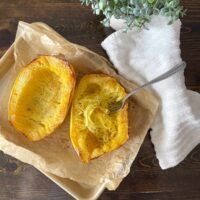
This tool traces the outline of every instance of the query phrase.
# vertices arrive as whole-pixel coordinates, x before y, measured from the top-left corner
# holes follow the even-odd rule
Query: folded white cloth
[[[132,81],[142,84],[154,78],[163,73],[182,61],[180,54],[180,31],[181,23],[179,19],[173,25],[168,25],[168,19],[160,16],[155,16],[148,26],[148,30],[143,30],[140,32],[133,30],[126,33],[121,30],[114,33],[108,37],[102,42],[102,46],[106,51],[114,65],[123,76]],[[152,89],[160,100],[160,106],[156,118],[152,127],[151,138],[155,148],[157,158],[162,169],[166,169],[174,166],[181,162],[187,155],[200,141],[200,94],[186,89],[184,81],[184,75],[182,71],[161,82],[151,86]]]

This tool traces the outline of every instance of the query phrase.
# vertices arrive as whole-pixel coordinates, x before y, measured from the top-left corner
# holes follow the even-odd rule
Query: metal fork
[[[154,79],[150,81],[135,89],[120,100],[118,101],[112,102],[108,105],[108,109],[110,113],[113,113],[118,111],[123,108],[125,104],[127,99],[134,94],[138,92],[142,89],[148,86],[163,80],[167,78],[181,70],[182,70],[186,67],[186,63],[184,62],[180,63],[182,64],[177,65],[168,71]]]

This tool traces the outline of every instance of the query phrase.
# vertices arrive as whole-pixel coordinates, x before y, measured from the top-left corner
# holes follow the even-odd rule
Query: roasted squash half
[[[108,105],[111,101],[115,101],[119,100],[127,94],[124,89],[117,81],[117,80],[109,76],[102,74],[89,74],[91,75],[86,75],[81,79],[79,84],[76,90],[75,95],[72,106],[71,112],[70,131],[70,135],[72,143],[75,149],[82,160],[87,163],[92,159],[97,157],[105,153],[116,149],[126,142],[128,138],[128,120],[127,111],[128,105],[126,104],[124,108],[118,112],[110,114],[108,110]]]
[[[66,116],[72,97],[75,85],[75,76],[73,68],[67,61],[58,58],[54,56],[40,56],[25,67],[21,70],[15,81],[12,89],[8,107],[8,114],[9,120],[17,130],[22,133],[26,136],[32,141],[37,141],[51,134],[64,120]]]

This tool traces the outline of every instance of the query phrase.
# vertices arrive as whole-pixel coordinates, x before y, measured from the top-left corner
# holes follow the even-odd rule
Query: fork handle
[[[123,100],[124,102],[131,96],[137,92],[139,91],[137,90],[143,89],[143,88],[158,82],[164,80],[172,75],[176,73],[182,69],[184,69],[186,67],[186,63],[185,62],[181,62],[183,63],[177,65],[163,74],[154,79],[150,81],[135,89],[127,95],[125,97]]]

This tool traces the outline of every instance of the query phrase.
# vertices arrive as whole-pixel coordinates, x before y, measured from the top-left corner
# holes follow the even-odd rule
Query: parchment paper
[[[117,78],[125,88],[129,91],[136,87],[136,85],[126,80],[122,77],[118,76],[112,68],[112,66],[106,59],[83,47],[69,42],[45,24],[39,23],[30,24],[23,22],[19,22],[15,41],[13,46],[7,54],[10,54],[9,59],[5,60],[4,57],[0,60],[0,149],[6,153],[22,161],[30,164],[40,169],[64,178],[68,178],[83,184],[91,185],[95,185],[106,182],[106,187],[111,190],[116,189],[123,178],[129,173],[130,167],[136,156],[147,132],[154,118],[158,106],[158,102],[155,97],[151,95],[148,91],[144,90],[134,96],[129,102],[129,140],[123,146],[116,150],[91,161],[89,164],[82,163],[76,153],[72,146],[69,135],[69,128],[70,112],[64,122],[53,134],[38,142],[32,142],[14,129],[8,121],[8,102],[12,86],[15,79],[20,70],[27,64],[39,55],[57,55],[62,54],[74,66],[77,77],[77,83],[84,74],[101,72]]]

